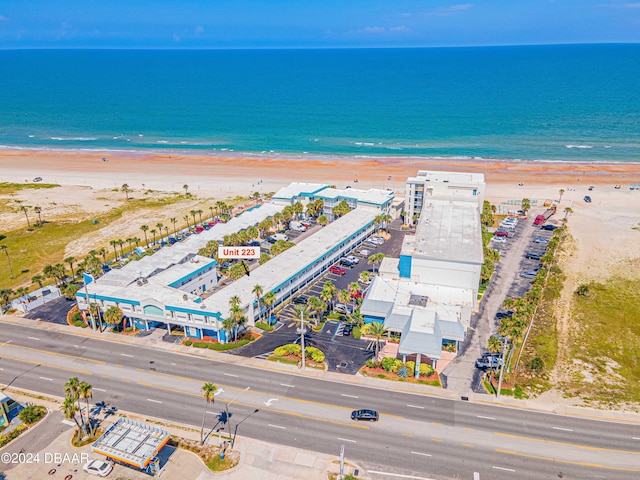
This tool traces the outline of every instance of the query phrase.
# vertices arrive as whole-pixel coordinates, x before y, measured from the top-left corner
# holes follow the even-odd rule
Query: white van
[[[289,239],[287,235],[286,234],[276,233],[278,234],[274,234],[271,238],[272,238],[277,241],[280,240],[288,241]]]
[[[290,221],[289,228],[292,230],[303,232],[307,231],[307,227],[302,224],[302,223],[294,221],[292,221],[291,223]]]

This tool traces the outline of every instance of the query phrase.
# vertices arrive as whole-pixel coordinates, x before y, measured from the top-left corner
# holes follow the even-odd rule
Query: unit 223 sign
[[[247,247],[239,246],[241,247],[229,246],[218,246],[218,258],[231,259],[250,259],[254,258],[256,259],[260,258],[260,247]]]

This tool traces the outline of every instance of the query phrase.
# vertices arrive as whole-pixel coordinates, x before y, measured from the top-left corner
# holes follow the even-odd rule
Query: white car
[[[349,256],[347,256],[346,259],[356,264],[358,264],[360,260],[358,257],[351,255]]]
[[[506,243],[507,241],[506,237],[501,237],[495,236],[491,238],[491,241],[494,243]]]
[[[370,251],[366,249],[361,249],[363,250],[358,251],[358,254],[363,256],[364,257],[368,257],[371,253]]]
[[[111,462],[102,460],[94,459],[96,460],[90,460],[83,466],[83,470],[88,473],[102,477],[105,477],[109,475],[113,469],[113,465]]]

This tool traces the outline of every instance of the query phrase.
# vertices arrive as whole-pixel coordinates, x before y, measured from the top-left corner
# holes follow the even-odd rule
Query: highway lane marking
[[[286,387],[291,388],[295,388],[295,386],[288,384],[281,383],[280,385]]]
[[[412,408],[423,409],[426,407],[414,405],[408,404],[405,406]]]
[[[224,373],[224,376],[235,377],[236,377],[236,378],[240,376],[234,374]]]
[[[564,460],[557,458],[537,456],[508,450],[498,449],[494,449],[498,453],[502,453],[510,455],[518,456],[540,460],[575,465],[584,466],[592,468],[599,468],[609,470],[623,471],[634,472],[640,472],[640,469],[633,469],[629,468],[608,466],[600,464],[585,462],[577,462],[568,460]],[[628,453],[635,453],[633,452],[625,452]]]
[[[341,394],[341,396],[345,397],[358,399],[360,397],[358,396],[345,394]]]
[[[147,398],[147,401],[151,402],[156,403],[162,404],[164,402],[156,400]]]
[[[102,378],[108,379],[111,377],[106,375],[101,375]]]
[[[430,422],[435,425],[439,425],[443,426],[444,424],[441,422]]]
[[[555,430],[566,431],[572,432],[574,430],[572,429],[565,428],[559,427],[551,427]]]
[[[338,437],[336,437],[338,440],[352,443],[357,443],[357,441],[355,440],[349,439]]]
[[[121,356],[133,358],[133,355],[128,354],[124,353],[120,353]]]
[[[272,424],[268,424],[268,426],[275,428],[282,429],[287,429],[287,427],[286,427]]]
[[[171,361],[170,365],[174,366],[178,365],[176,363],[172,362]]]
[[[437,442],[443,443],[445,441],[441,439],[432,438],[431,440]]]
[[[412,434],[403,433],[402,436],[406,437],[410,437],[411,438],[415,436]]]
[[[43,353],[49,355],[65,357],[82,360],[99,364],[106,364],[107,362],[82,357],[63,353],[53,352],[41,349],[13,344],[10,344],[11,348],[16,348]]]
[[[514,469],[504,468],[505,467],[492,466],[493,469],[512,472],[516,473]]]
[[[494,432],[493,431],[494,435],[506,437],[546,443],[566,446],[589,450],[598,451],[604,451],[636,455],[640,455],[640,452],[623,450],[605,448],[603,447],[595,447],[565,442],[561,442],[537,438],[518,435],[504,433],[498,432]]]
[[[123,365],[121,364],[114,364],[114,366],[119,367],[123,367]]]
[[[36,340],[38,340],[39,342],[40,338],[34,337],[28,336],[30,337],[26,337],[29,339]]]
[[[12,360],[17,362],[26,363],[34,365],[41,366],[49,368],[56,369],[89,375],[93,375],[93,373],[85,370],[80,370],[63,367],[52,365],[32,360],[26,360],[3,355],[2,357],[3,359]]]
[[[126,379],[122,379],[121,381],[127,383],[131,383],[131,380]]]
[[[640,437],[632,437],[633,440],[640,440]]]
[[[497,419],[493,417],[483,416],[477,415],[476,417],[478,418],[490,420],[495,420]]]
[[[47,377],[43,377],[41,376],[38,378],[48,381],[53,381],[53,379]]]
[[[344,426],[348,426],[349,427],[369,430],[370,426],[350,423],[326,419],[289,411],[275,410],[276,409],[262,407],[261,410],[274,412],[275,413],[292,416],[300,418],[312,420]],[[169,391],[175,393],[201,398],[200,394],[175,389],[167,387],[158,386],[143,382],[136,382],[138,385],[161,390]],[[235,401],[233,405],[238,405],[254,409],[256,406],[251,404]],[[336,408],[343,408],[341,407],[333,407]]]
[[[367,471],[370,473],[377,474],[379,475],[396,477],[401,478],[406,478],[412,480],[435,480],[431,478],[414,476],[388,472],[369,470]]]
[[[460,444],[465,447],[474,448],[475,448],[473,444],[464,443]]]
[[[4,369],[2,368],[0,368],[0,371],[4,371]]]
[[[417,455],[424,456],[432,457],[432,455],[427,453],[411,451],[411,454]]]
[[[100,388],[94,387],[93,388],[94,391],[106,392],[106,390]]]

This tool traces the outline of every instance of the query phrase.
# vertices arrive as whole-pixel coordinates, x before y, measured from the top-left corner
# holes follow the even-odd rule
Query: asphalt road
[[[213,381],[222,391],[217,398],[218,404],[231,401],[231,428],[240,423],[239,435],[335,454],[344,443],[351,458],[373,471],[390,471],[417,476],[426,474],[433,478],[472,478],[475,470],[492,479],[526,479],[557,478],[560,470],[564,478],[604,478],[627,479],[640,473],[597,467],[593,465],[613,466],[625,469],[637,468],[640,452],[640,434],[638,426],[533,412],[339,383],[221,363],[195,357],[6,324],[2,324],[0,343],[0,383],[62,396],[63,384],[70,376],[78,376],[94,386],[94,402],[104,401],[121,409],[198,426],[203,403],[199,391],[203,381]],[[362,407],[378,409],[382,415],[379,423],[361,425],[349,420],[349,410]],[[210,428],[214,427],[220,411],[213,410]]]

